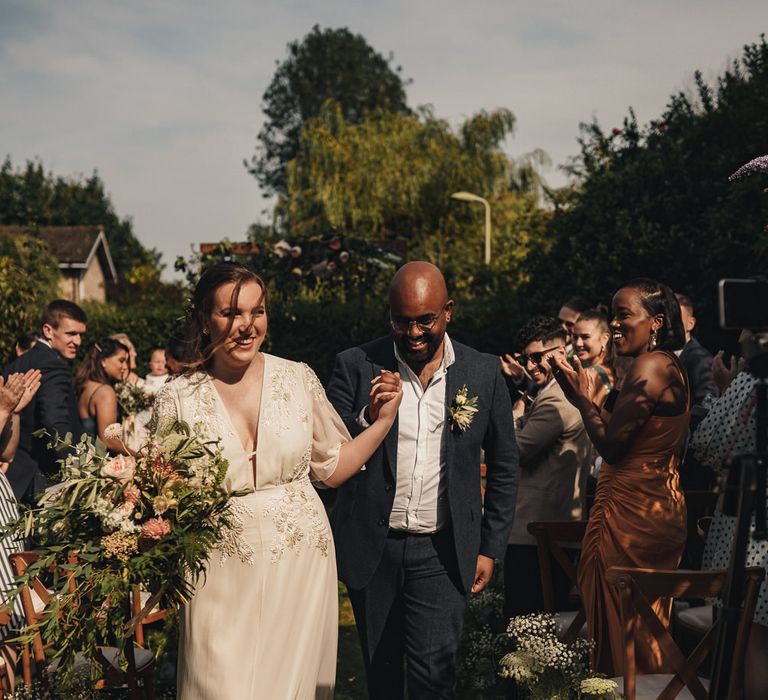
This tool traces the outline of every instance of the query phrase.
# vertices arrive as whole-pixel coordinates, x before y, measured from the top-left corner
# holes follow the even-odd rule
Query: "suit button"
[[[392,486],[390,485],[386,485],[385,488],[385,492],[390,492],[392,490]]]
[[[385,519],[380,519],[377,524],[379,526],[384,526],[386,523]]]

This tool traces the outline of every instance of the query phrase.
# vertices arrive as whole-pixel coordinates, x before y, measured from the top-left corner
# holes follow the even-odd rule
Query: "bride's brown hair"
[[[209,335],[204,332],[213,309],[215,294],[220,287],[229,283],[234,283],[230,304],[236,305],[243,284],[253,282],[259,285],[263,294],[262,300],[266,309],[268,300],[268,290],[264,281],[255,271],[239,263],[223,262],[212,265],[203,272],[193,292],[191,315],[187,331],[185,367],[185,372],[192,372],[207,365],[213,355],[226,341],[226,333],[222,340],[216,343],[212,343]],[[227,335],[234,321],[230,318],[227,328]]]

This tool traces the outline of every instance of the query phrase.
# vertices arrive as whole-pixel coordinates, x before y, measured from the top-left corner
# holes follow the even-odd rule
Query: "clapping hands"
[[[742,358],[738,358],[733,354],[727,367],[724,360],[724,351],[720,350],[715,356],[712,364],[713,378],[719,390],[721,395],[731,383],[740,370],[745,369],[745,364]]]
[[[370,394],[371,399],[368,408],[368,416],[371,423],[381,418],[393,422],[399,408],[403,394],[400,373],[381,370],[380,374],[373,379]]]
[[[32,369],[24,373],[15,373],[8,376],[7,381],[0,376],[0,412],[5,413],[9,416],[14,413],[20,413],[29,403],[41,385],[41,371],[36,369]]]
[[[552,354],[546,359],[553,371],[553,376],[561,387],[567,399],[576,406],[581,402],[586,401],[591,402],[596,390],[595,372],[583,367],[578,357],[573,357],[573,366],[563,357],[557,354]]]
[[[525,368],[518,362],[516,358],[507,353],[503,357],[499,356],[503,373],[508,376],[516,382],[520,381],[523,379],[530,379],[530,378]]]

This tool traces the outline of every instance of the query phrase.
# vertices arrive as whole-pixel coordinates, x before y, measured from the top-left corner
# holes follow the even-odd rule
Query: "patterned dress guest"
[[[677,469],[687,434],[690,412],[690,398],[687,379],[673,351],[683,346],[684,338],[678,303],[669,288],[650,279],[636,279],[621,287],[613,298],[613,337],[617,354],[634,358],[611,413],[601,409],[591,401],[591,379],[577,360],[575,369],[562,360],[555,362],[555,375],[567,395],[581,413],[592,442],[603,459],[595,501],[589,518],[578,569],[578,585],[587,617],[589,634],[596,642],[595,656],[596,670],[611,676],[622,674],[624,646],[618,593],[605,581],[605,571],[612,566],[644,567],[675,569],[681,559],[686,537],[686,510]],[[663,672],[667,660],[648,631],[637,621],[636,661],[638,673]],[[650,603],[662,620],[669,621],[672,600],[658,599]]]

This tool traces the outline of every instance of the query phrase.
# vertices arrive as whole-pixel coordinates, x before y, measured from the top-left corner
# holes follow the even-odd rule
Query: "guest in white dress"
[[[373,400],[382,405],[378,420],[353,441],[309,366],[258,352],[267,330],[266,286],[254,272],[238,264],[222,263],[209,268],[200,279],[193,298],[192,339],[196,354],[187,372],[161,389],[156,399],[156,419],[159,429],[181,419],[210,438],[219,438],[229,466],[224,486],[231,491],[246,489],[250,493],[237,499],[245,530],[239,550],[252,551],[250,557],[234,555],[237,548],[223,545],[210,561],[206,577],[198,582],[196,593],[181,615],[177,696],[182,700],[273,698],[309,699],[332,698],[335,676],[338,619],[337,582],[334,547],[325,510],[310,480],[337,486],[358,471],[391,429],[402,395],[399,374],[382,373],[372,385]]]

